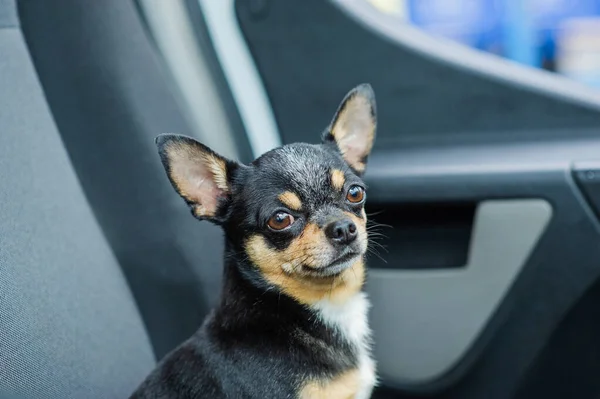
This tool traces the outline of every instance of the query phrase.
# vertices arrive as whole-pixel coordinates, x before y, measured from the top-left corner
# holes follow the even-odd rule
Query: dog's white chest
[[[366,399],[370,397],[376,381],[375,363],[370,356],[370,331],[367,314],[370,305],[365,293],[360,292],[349,300],[342,304],[334,304],[327,300],[321,301],[314,305],[320,316],[325,323],[337,329],[351,344],[355,345],[358,350],[359,356],[359,361],[360,389],[355,399]]]

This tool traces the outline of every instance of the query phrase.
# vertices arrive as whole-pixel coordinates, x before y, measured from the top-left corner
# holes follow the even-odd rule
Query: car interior
[[[220,293],[223,239],[219,228],[195,220],[167,182],[153,139],[163,132],[188,134],[228,157],[248,162],[273,147],[299,141],[316,143],[341,97],[358,83],[369,82],[377,93],[378,135],[366,175],[369,216],[382,226],[376,254],[370,257],[367,291],[372,303],[370,318],[380,384],[373,398],[495,399],[600,398],[600,167],[600,93],[557,75],[521,66],[450,42],[436,40],[414,27],[396,24],[361,0],[305,0],[291,4],[282,0],[122,0],[80,1],[0,0],[0,398],[127,398],[162,357],[197,330]]]

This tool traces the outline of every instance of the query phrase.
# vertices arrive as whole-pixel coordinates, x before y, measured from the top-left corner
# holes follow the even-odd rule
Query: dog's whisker
[[[371,250],[371,251],[368,252],[376,256],[383,262],[387,264],[388,263],[386,259],[384,258],[378,253]]]

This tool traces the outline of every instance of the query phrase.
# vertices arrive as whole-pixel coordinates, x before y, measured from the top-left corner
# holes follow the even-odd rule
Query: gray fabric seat
[[[176,132],[189,135],[194,134],[181,114],[168,73],[161,67],[160,59],[147,35],[133,0],[105,0],[101,1],[61,0],[59,8],[51,1],[25,1],[17,1],[22,30],[46,98],[75,171],[98,222],[128,281],[145,324],[157,358],[161,357],[196,330],[219,292],[222,269],[222,235],[216,227],[193,219],[188,209],[169,184],[158,156],[153,139],[162,132]]]
[[[156,135],[166,131],[194,135],[180,111],[174,90],[132,0],[106,0],[101,2],[61,1],[60,7],[49,1],[0,0],[0,217],[0,398],[118,398],[127,397],[163,355],[192,334],[198,327],[219,293],[222,269],[222,236],[216,227],[194,220],[167,180],[153,142]]]
[[[35,398],[125,398],[154,366],[155,356],[133,296],[114,254],[96,220],[76,176],[47,105],[16,18],[15,6],[12,1],[0,0],[0,397]]]

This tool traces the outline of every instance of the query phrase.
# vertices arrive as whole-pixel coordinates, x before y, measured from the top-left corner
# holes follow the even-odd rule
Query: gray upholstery
[[[15,4],[15,0],[0,0],[0,28],[15,27],[18,25],[18,19]]]
[[[79,184],[46,103],[23,38],[19,28],[0,28],[0,182],[0,398],[9,395],[26,398],[125,398],[153,366],[155,361],[150,343],[130,290],[114,255],[97,223]],[[0,16],[11,15],[10,1],[0,0]]]
[[[0,209],[0,398],[122,398],[128,395],[166,352],[191,335],[198,327],[219,292],[222,270],[222,236],[216,227],[194,220],[167,180],[152,139],[165,131],[201,136],[212,144],[220,135],[193,132],[179,110],[177,93],[132,1],[110,0],[99,2],[61,0],[59,8],[55,2],[0,0]]]
[[[157,358],[161,357],[196,330],[219,292],[222,270],[222,234],[215,226],[195,220],[184,203],[168,182],[154,144],[155,136],[166,131],[191,135],[195,134],[179,110],[177,93],[144,27],[133,1],[117,0],[88,1],[74,0],[61,0],[59,8],[53,1],[18,1],[22,28],[50,107],[87,198],[129,282],[150,336]]]

